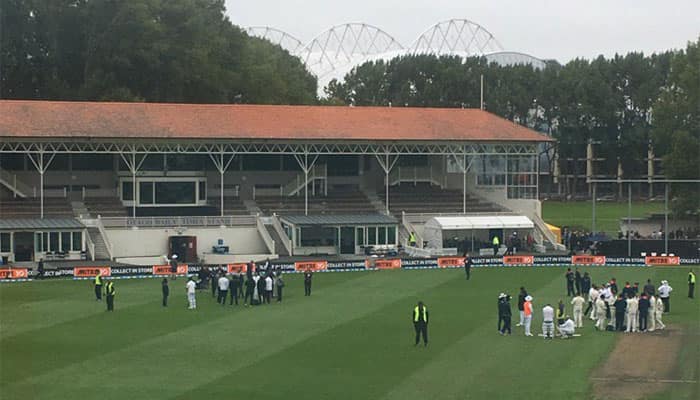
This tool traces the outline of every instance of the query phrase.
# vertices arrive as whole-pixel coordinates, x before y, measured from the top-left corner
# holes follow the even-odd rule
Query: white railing
[[[17,179],[17,175],[9,172],[3,169],[0,169],[0,180],[6,185],[15,193],[21,197],[25,197],[29,196],[32,192],[32,188],[28,185],[21,181]]]
[[[271,254],[276,254],[275,249],[275,241],[273,240],[264,224],[261,216],[256,216],[258,217],[254,217],[256,221],[257,228],[262,238]]]
[[[297,193],[304,188],[305,184],[305,175],[303,172],[296,175],[296,177],[282,187],[281,192],[282,195],[291,196]],[[327,179],[327,166],[324,164],[320,164],[318,165],[314,165],[308,174],[308,183],[310,184],[319,179],[323,180]]]
[[[292,241],[287,235],[282,226],[278,216],[275,213],[271,218],[272,225],[280,238],[282,243],[288,254],[292,255]]]
[[[101,218],[98,218],[97,227],[102,237],[103,242],[108,253],[109,259],[112,260],[114,259],[114,255],[113,246],[111,242],[110,241],[105,229]]]
[[[86,232],[86,245],[89,252],[90,253],[91,261],[95,261],[95,245],[92,239],[89,234],[89,233]]]
[[[240,191],[240,190],[239,186],[237,186],[233,188],[225,188],[224,191],[224,197],[239,197]],[[219,199],[221,195],[220,189],[218,189],[212,188],[207,191],[207,194],[208,198],[213,199]]]
[[[410,182],[414,183],[423,182],[427,182],[442,186],[443,184],[443,178],[446,174],[441,173],[438,167],[431,165],[429,166],[400,166],[393,168],[390,174],[390,182],[392,185],[403,182]]]
[[[412,223],[408,219],[405,212],[402,212],[401,222],[403,226],[406,230],[408,234],[407,241],[407,247],[409,244],[411,232],[415,233],[414,234],[416,239],[416,243],[418,248],[423,248],[423,240],[422,236],[418,233]]]
[[[566,250],[565,246],[557,241],[557,239],[553,232],[551,232],[542,218],[537,215],[533,215],[532,219],[541,235],[543,235],[543,239],[550,242],[556,250]]]
[[[129,228],[133,227],[154,228],[195,227],[245,226],[256,225],[256,216],[177,216],[175,217],[138,217],[134,218],[130,217],[109,217],[101,218],[102,223],[105,228]]]
[[[67,187],[63,187],[62,189],[44,189],[43,194],[45,198],[67,198],[68,196],[68,192]]]

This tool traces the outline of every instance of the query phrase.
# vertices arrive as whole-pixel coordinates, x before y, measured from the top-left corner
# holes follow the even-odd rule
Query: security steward
[[[492,240],[492,243],[494,251],[494,256],[496,256],[498,255],[498,251],[500,247],[500,240],[498,236],[494,236]]]
[[[311,294],[311,286],[312,284],[313,272],[309,269],[308,268],[304,274],[304,282],[305,296],[310,296]]]
[[[103,283],[101,273],[99,271],[95,278],[94,283],[94,288],[96,297],[96,301],[101,301],[102,299],[102,295]]]
[[[419,343],[421,335],[422,335],[424,346],[427,346],[428,342],[428,330],[429,314],[427,308],[422,301],[419,301],[413,310],[412,319],[414,325],[415,333],[415,345],[416,347]]]
[[[692,299],[694,298],[694,293],[696,280],[696,276],[694,272],[691,270],[690,272],[689,270],[688,281],[688,297]]]
[[[111,280],[106,282],[105,288],[107,311],[114,311],[114,299],[116,292],[114,288],[113,282]]]
[[[465,252],[463,256],[464,258],[464,265],[466,276],[466,280],[470,280],[470,273],[472,265],[472,260],[469,254],[470,253]]]

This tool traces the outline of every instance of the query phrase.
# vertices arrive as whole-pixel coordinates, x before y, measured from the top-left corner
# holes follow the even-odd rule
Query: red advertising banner
[[[465,266],[465,258],[461,257],[440,257],[437,259],[437,263],[440,268],[461,267]]]
[[[597,256],[585,255],[573,255],[572,258],[572,265],[605,265],[606,261],[606,256],[601,256],[595,255]]]
[[[534,256],[528,255],[519,256],[503,256],[503,265],[534,265]]]
[[[381,259],[375,261],[375,268],[380,269],[397,269],[401,268],[401,259]]]
[[[111,268],[102,266],[90,266],[86,267],[74,267],[73,273],[74,277],[94,277],[99,274],[102,276],[111,276]]]
[[[152,271],[153,275],[170,275],[172,274],[170,265],[154,265]],[[177,269],[177,275],[186,275],[188,272],[188,264],[178,264]]]
[[[246,263],[235,263],[233,264],[228,264],[227,267],[227,272],[230,273],[247,273],[248,268],[248,264]],[[255,272],[256,268],[256,264],[253,264],[253,272]]]
[[[295,262],[295,270],[298,271],[308,271],[306,270],[315,271],[327,270],[327,261],[303,261],[299,262]]]
[[[645,256],[645,264],[653,266],[675,266],[680,265],[680,256]]]
[[[9,268],[7,269],[0,269],[0,279],[24,279],[28,278],[28,268]]]

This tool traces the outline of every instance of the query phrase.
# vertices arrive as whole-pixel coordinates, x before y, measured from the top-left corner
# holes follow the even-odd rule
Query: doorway
[[[14,249],[13,249],[15,261],[20,262],[33,261],[34,255],[34,234],[31,232],[15,232],[14,235]]]

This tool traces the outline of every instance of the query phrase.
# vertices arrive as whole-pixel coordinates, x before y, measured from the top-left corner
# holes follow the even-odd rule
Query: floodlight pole
[[[132,175],[132,217],[136,219],[136,209],[138,196],[137,177],[137,173],[141,167],[148,155],[148,153],[144,153],[142,159],[138,163],[136,162],[137,154],[136,149],[133,145],[129,153],[130,157],[127,157],[125,152],[120,152],[119,154],[129,170]]]
[[[300,154],[294,154],[295,159],[302,169],[304,173],[304,184],[305,206],[305,215],[308,215],[308,190],[309,176],[309,172],[314,166],[319,157],[317,153],[310,163],[308,158],[309,154],[308,147],[304,147],[303,159]]]
[[[220,174],[220,214],[222,218],[225,212],[224,209],[224,176],[226,171],[229,167],[235,157],[235,153],[231,154],[230,158],[226,162],[223,146],[220,146],[218,158],[214,156],[214,153],[209,153],[210,158],[219,172]]]
[[[631,224],[632,194],[632,183],[628,183],[628,224],[627,228],[628,244],[628,257],[631,257],[631,242],[632,236],[631,229]]]
[[[668,236],[669,232],[668,227],[668,217],[669,209],[668,211],[669,191],[669,185],[667,182],[665,186],[664,207],[664,249],[666,254],[668,254]]]
[[[390,172],[398,160],[399,156],[398,153],[392,161],[391,154],[387,151],[383,156],[375,153],[375,156],[380,166],[385,173],[385,194],[386,214],[390,216],[389,186],[390,185],[389,176]]]
[[[596,232],[596,200],[597,195],[596,194],[597,184],[594,182],[592,185],[592,218],[591,231],[594,236]]]

